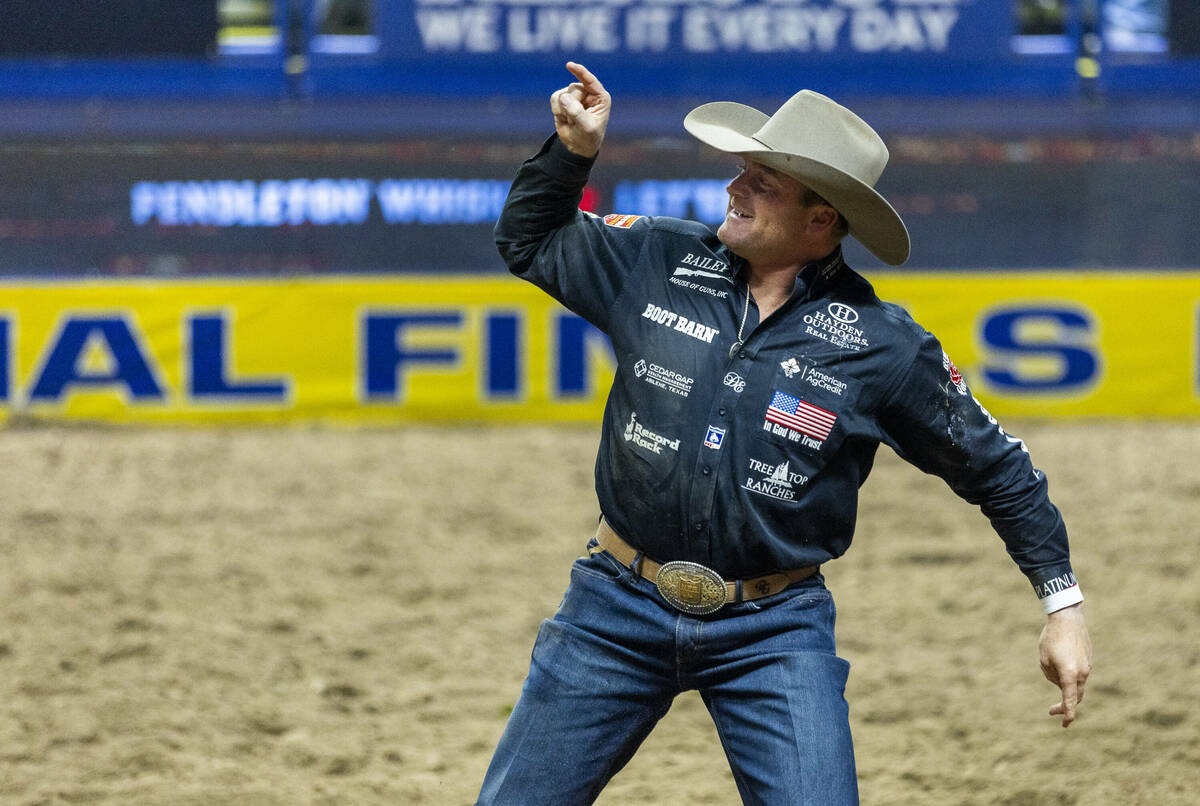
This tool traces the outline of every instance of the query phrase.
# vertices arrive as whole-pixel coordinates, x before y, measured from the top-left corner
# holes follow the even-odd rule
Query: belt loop
[[[735,593],[735,603],[743,603],[743,582],[741,579],[737,579],[735,585],[736,588]]]
[[[636,551],[635,555],[630,564],[630,569],[635,575],[640,577],[642,575],[641,571],[641,567],[645,554],[641,551]]]

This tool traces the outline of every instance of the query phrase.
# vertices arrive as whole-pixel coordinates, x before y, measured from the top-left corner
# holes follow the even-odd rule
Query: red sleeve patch
[[[968,395],[968,390],[967,385],[961,373],[945,351],[943,351],[943,368],[948,371],[952,383],[958,391],[960,395]]]
[[[603,220],[606,225],[621,228],[630,228],[635,221],[642,217],[637,215],[611,214],[604,216]]]

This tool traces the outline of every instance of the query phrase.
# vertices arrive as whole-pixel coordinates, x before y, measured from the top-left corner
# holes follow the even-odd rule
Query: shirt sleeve
[[[649,228],[647,218],[627,215],[601,217],[580,211],[578,207],[595,158],[576,156],[553,135],[536,155],[521,166],[493,232],[498,250],[512,273],[533,283],[603,331],[609,332],[609,315],[641,253]]]
[[[880,423],[886,441],[902,458],[926,472],[940,476],[961,498],[980,507],[1006,545],[1008,553],[1031,582],[1046,614],[1083,600],[1071,566],[1066,528],[1060,513],[1049,498],[1046,475],[1034,467],[1024,441],[1008,434],[974,397],[935,337],[926,332],[911,366],[881,410]]]

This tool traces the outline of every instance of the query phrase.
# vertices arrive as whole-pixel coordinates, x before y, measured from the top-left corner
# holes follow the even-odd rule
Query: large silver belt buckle
[[[674,561],[661,565],[656,578],[656,585],[660,593],[667,602],[681,611],[695,615],[703,615],[718,611],[727,601],[727,591],[724,581],[717,572],[697,563],[682,561]]]

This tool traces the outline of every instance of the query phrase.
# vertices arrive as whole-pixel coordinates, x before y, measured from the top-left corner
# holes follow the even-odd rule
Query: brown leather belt
[[[714,571],[696,563],[678,561],[661,564],[645,556],[626,542],[601,518],[595,537],[598,543],[590,552],[606,551],[623,565],[634,570],[642,577],[655,584],[666,600],[678,609],[693,614],[707,614],[720,609],[724,604],[758,599],[780,592],[790,585],[814,574],[820,566],[812,566],[760,576],[744,580],[726,582]]]

